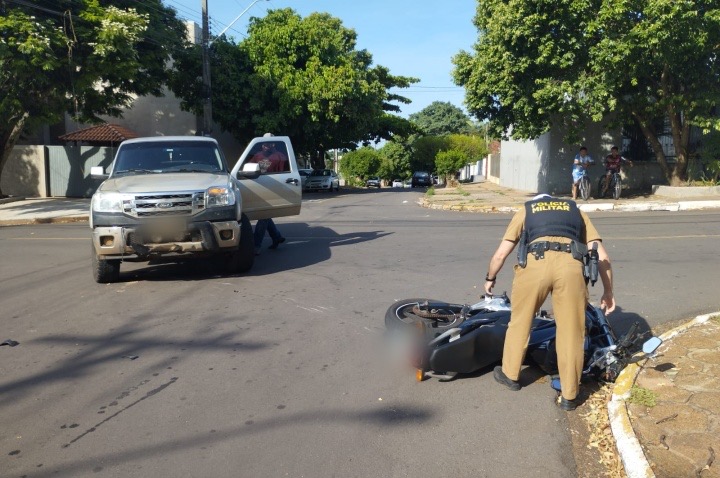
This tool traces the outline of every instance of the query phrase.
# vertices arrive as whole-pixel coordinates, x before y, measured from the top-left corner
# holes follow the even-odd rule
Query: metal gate
[[[97,166],[108,167],[112,161],[116,148],[84,146],[47,146],[49,184],[50,188],[49,193],[51,197],[91,197],[102,181],[90,178],[90,167]]]

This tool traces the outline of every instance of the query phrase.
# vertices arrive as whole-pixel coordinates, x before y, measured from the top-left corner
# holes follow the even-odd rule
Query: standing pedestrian
[[[250,159],[249,162],[258,163],[262,174],[287,171],[288,165],[288,159],[286,155],[278,150],[278,144],[273,141],[266,141],[261,144],[261,150]],[[275,249],[286,240],[279,231],[272,218],[266,218],[257,221],[254,232],[254,238],[255,254],[259,255],[264,237],[266,232],[270,235],[272,242],[268,249]],[[268,133],[264,137],[271,137],[272,135]]]
[[[513,216],[500,244],[490,262],[484,288],[487,294],[491,295],[497,276],[509,254],[522,241],[511,292],[511,318],[505,339],[502,364],[494,369],[494,379],[512,390],[519,390],[521,386],[518,380],[527,349],[532,321],[547,297],[551,293],[557,331],[556,346],[561,387],[560,409],[571,411],[575,409],[584,360],[585,312],[588,299],[588,292],[581,259],[573,251],[592,248],[596,243],[599,257],[598,270],[604,289],[600,305],[609,314],[615,307],[610,260],[599,234],[585,213],[579,210],[574,201],[560,199],[545,195],[540,195],[525,203],[524,207]],[[526,245],[527,256],[521,257]]]

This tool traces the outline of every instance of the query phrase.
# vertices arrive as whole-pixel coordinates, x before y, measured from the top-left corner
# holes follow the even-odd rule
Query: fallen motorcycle
[[[388,310],[385,316],[385,322],[391,336],[406,338],[410,346],[411,362],[416,370],[416,380],[421,381],[432,376],[446,382],[461,374],[472,373],[501,361],[505,336],[510,318],[510,301],[505,293],[502,296],[488,297],[473,305],[455,304],[427,299],[407,299],[395,302]],[[653,336],[642,344],[642,355],[635,355],[647,333],[639,332],[639,323],[635,322],[626,334],[618,339],[601,309],[588,304],[585,313],[586,332],[583,377],[589,377],[604,382],[614,382],[622,370],[630,363],[650,356],[662,343],[661,339]],[[551,381],[552,388],[560,390],[555,346],[556,326],[554,319],[543,310],[533,320],[526,357],[546,373],[554,377]]]

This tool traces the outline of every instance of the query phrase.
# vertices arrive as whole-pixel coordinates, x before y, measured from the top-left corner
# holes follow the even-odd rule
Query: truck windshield
[[[215,144],[202,141],[194,141],[172,142],[159,141],[157,142],[144,142],[121,145],[116,158],[113,174],[139,174],[173,172],[217,172],[226,170],[221,153]]]

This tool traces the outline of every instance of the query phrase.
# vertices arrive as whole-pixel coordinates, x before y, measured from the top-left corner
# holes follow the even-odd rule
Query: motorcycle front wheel
[[[419,321],[423,323],[427,329],[443,330],[456,327],[464,321],[465,317],[463,313],[463,305],[455,304],[451,304],[431,299],[421,298],[412,298],[398,301],[390,306],[385,315],[385,322],[386,326],[389,330],[413,326]]]

